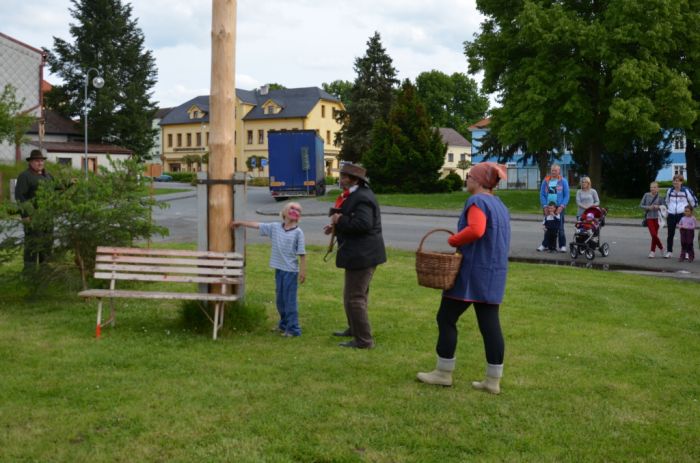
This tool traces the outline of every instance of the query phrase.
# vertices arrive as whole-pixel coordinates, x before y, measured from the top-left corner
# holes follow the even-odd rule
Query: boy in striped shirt
[[[299,203],[291,202],[284,206],[280,213],[283,222],[265,223],[246,221],[231,221],[231,228],[242,226],[260,230],[260,236],[270,236],[272,246],[269,266],[275,270],[276,294],[276,304],[280,319],[277,328],[281,335],[287,337],[301,336],[301,329],[299,325],[297,295],[298,284],[305,281],[306,273],[305,244],[303,231],[298,227],[302,209]]]

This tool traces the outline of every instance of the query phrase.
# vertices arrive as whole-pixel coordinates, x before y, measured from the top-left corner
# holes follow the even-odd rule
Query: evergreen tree
[[[151,100],[151,91],[156,82],[157,72],[151,51],[144,49],[144,37],[132,15],[132,7],[128,4],[124,5],[121,0],[71,0],[73,7],[70,12],[77,22],[70,27],[70,33],[74,40],[73,44],[54,36],[54,51],[49,51],[48,60],[50,71],[64,79],[64,84],[56,87],[49,95],[47,104],[70,118],[84,118],[84,95],[85,73],[90,67],[99,70],[106,83],[102,89],[95,90],[90,82],[88,87],[89,135],[91,141],[117,144],[133,150],[137,158],[145,160],[154,142],[155,130],[150,127],[157,106]],[[90,81],[95,76],[92,71]]]
[[[336,138],[336,143],[341,143],[340,159],[353,162],[360,162],[371,145],[372,129],[376,121],[387,118],[394,99],[395,86],[400,82],[396,79],[396,71],[392,64],[392,60],[381,45],[380,33],[376,32],[367,42],[368,47],[364,57],[356,59],[354,68],[357,75],[349,95],[349,100],[345,110],[338,115],[338,120],[343,124]]]
[[[444,162],[447,147],[442,141],[438,130],[434,128],[426,109],[418,97],[415,88],[407,79],[403,84],[387,121],[379,119],[374,127],[372,148],[365,154],[363,160],[374,190],[378,192],[388,192],[423,193],[439,191],[441,188],[439,180],[440,175],[439,170]]]

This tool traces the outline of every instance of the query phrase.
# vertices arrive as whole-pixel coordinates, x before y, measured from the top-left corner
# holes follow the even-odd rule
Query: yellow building
[[[335,134],[341,129],[334,116],[337,111],[344,110],[342,102],[318,87],[270,90],[265,86],[252,91],[236,89],[235,146],[235,171],[247,171],[246,161],[253,156],[268,158],[267,135],[270,130],[315,130],[323,140],[327,175],[337,176],[339,147],[334,145]],[[160,122],[162,134],[162,158],[165,172],[171,172],[196,170],[200,167],[194,160],[208,152],[209,132],[209,96],[198,96],[171,110]],[[259,176],[268,176],[266,167],[257,166],[254,170]]]

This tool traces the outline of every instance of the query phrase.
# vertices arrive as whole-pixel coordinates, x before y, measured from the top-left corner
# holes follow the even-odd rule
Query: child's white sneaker
[[[664,258],[668,259],[672,257],[672,253],[671,252],[667,252],[664,254]]]
[[[655,256],[655,252],[653,251],[651,251],[648,256],[650,258],[654,258]]]

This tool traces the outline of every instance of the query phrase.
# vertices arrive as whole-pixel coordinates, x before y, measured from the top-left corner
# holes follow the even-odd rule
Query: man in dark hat
[[[36,209],[35,196],[41,182],[53,180],[53,178],[45,169],[44,164],[46,159],[39,148],[31,151],[30,155],[27,159],[28,169],[21,173],[18,177],[15,189],[15,198],[20,207],[21,214],[24,224],[24,267],[25,271],[33,270],[46,259],[51,247],[51,230],[45,230],[32,224],[31,219],[32,212]]]
[[[374,344],[367,312],[369,285],[377,265],[387,261],[382,233],[380,210],[374,194],[369,187],[365,169],[357,164],[344,163],[340,171],[340,185],[347,193],[338,210],[332,210],[331,224],[324,226],[324,233],[329,234],[335,229],[338,245],[336,260],[336,266],[345,269],[343,300],[348,324],[347,330],[333,333],[337,336],[348,336],[354,339],[338,344],[343,347],[360,348],[372,348]]]

